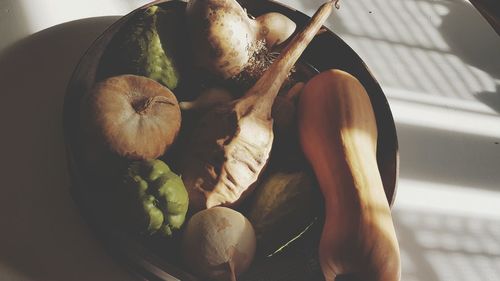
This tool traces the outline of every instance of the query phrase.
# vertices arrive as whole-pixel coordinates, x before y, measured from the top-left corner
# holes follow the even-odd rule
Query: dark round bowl
[[[98,207],[93,179],[90,179],[83,163],[83,152],[81,148],[80,105],[82,98],[98,78],[98,67],[104,53],[114,34],[141,9],[157,4],[183,15],[187,2],[177,1],[159,0],[140,8],[123,17],[106,30],[89,48],[78,64],[68,85],[64,106],[64,129],[71,180],[71,191],[74,199],[84,218],[111,254],[144,280],[201,280],[189,273],[189,268],[181,264],[179,257],[163,254],[176,246],[156,241],[152,242],[127,233],[113,226]],[[340,38],[329,29],[316,36],[300,59],[320,71],[334,68],[344,70],[358,78],[367,90],[375,113],[378,130],[377,160],[386,195],[390,206],[394,201],[399,167],[398,144],[395,126],[391,111],[386,98],[380,86],[360,57]],[[242,276],[238,280],[271,280],[276,281],[323,280],[317,257],[317,247],[322,223],[316,223],[314,227],[299,239],[290,249],[279,255],[268,258],[256,259],[250,270]],[[279,3],[267,0],[239,0],[249,13],[256,16],[266,12],[275,11],[285,15],[297,23],[298,29],[304,26],[311,19],[302,13]],[[113,204],[107,201],[103,204]]]

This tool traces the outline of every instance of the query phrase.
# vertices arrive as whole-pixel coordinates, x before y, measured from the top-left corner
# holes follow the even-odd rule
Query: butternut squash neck
[[[326,279],[332,281],[340,274],[352,273],[363,280],[370,281],[398,281],[400,277],[400,266],[399,249],[389,208],[378,167],[376,155],[377,137],[377,127],[372,107],[367,93],[359,81],[349,74],[338,70],[329,70],[317,75],[306,84],[299,101],[299,129],[302,147],[317,177],[325,202],[325,221],[319,247],[320,264]]]

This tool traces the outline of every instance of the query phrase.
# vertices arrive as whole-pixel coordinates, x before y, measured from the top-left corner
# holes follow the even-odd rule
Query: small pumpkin
[[[133,75],[121,75],[106,79],[96,84],[89,92],[83,105],[82,111],[84,127],[87,132],[87,137],[91,139],[87,144],[103,147],[115,155],[129,159],[138,160],[153,159],[163,155],[176,138],[181,124],[181,113],[176,97],[169,89],[157,82],[146,77]],[[94,151],[100,151],[97,147]]]

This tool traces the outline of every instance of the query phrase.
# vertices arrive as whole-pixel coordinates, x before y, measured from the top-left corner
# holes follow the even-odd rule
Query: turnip
[[[188,26],[190,35],[191,43],[197,63],[201,67],[224,79],[230,78],[239,74],[247,65],[253,55],[263,47],[270,48],[288,39],[295,32],[296,24],[284,15],[277,13],[268,13],[254,19],[250,18],[236,0],[190,0],[187,5]]]
[[[234,210],[224,207],[215,207],[197,213],[189,220],[185,229],[183,236],[181,248],[182,252],[182,257],[187,266],[202,277],[215,280],[228,281],[234,281],[238,275],[245,271],[250,265],[254,257],[256,246],[256,239],[254,230],[250,222],[240,213]]]

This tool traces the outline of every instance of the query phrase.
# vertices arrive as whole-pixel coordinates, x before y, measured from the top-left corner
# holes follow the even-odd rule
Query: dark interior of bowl
[[[115,228],[99,206],[109,205],[110,201],[99,201],[99,193],[96,181],[90,177],[82,160],[80,119],[79,112],[82,97],[100,76],[99,66],[113,36],[137,11],[134,11],[117,22],[98,38],[82,58],[74,72],[68,88],[64,106],[64,126],[72,184],[71,192],[84,217],[111,254],[140,276],[148,280],[200,280],[189,273],[189,268],[181,264],[178,252],[179,243],[132,235]],[[398,172],[398,150],[395,126],[388,103],[380,87],[363,62],[349,46],[330,30],[318,35],[304,52],[301,61],[319,71],[333,68],[345,70],[359,79],[369,93],[376,117],[378,133],[377,161],[388,201],[391,205],[394,199]],[[304,234],[283,251],[271,257],[255,259],[251,268],[237,280],[263,280],[276,281],[323,280],[317,257],[317,248],[322,225],[320,217]],[[306,15],[272,1],[249,1],[240,1],[252,15],[258,15],[266,12],[275,11],[286,15],[297,23],[298,27],[304,26],[309,19]],[[178,14],[184,13],[186,3],[181,1],[158,1],[151,4],[157,4]]]

